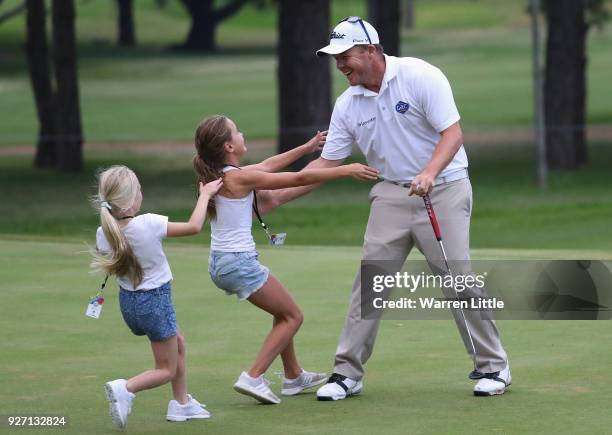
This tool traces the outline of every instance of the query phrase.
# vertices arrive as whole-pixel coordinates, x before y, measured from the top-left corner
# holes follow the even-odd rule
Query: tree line
[[[327,44],[330,27],[330,0],[275,0],[233,0],[216,7],[214,0],[180,0],[191,17],[191,26],[185,41],[174,48],[206,52],[216,50],[215,31],[219,23],[235,14],[247,3],[255,3],[261,7],[276,7],[278,12],[278,49],[279,66],[277,76],[279,95],[279,150],[283,151],[308,139],[314,128],[326,129],[331,113],[331,81],[329,64],[313,56],[313,49]],[[47,3],[43,0],[25,0],[23,7],[9,11],[12,17],[25,8],[26,16],[26,56],[40,126],[34,162],[35,167],[52,167],[62,171],[80,171],[83,165],[82,152],[83,139],[79,100],[74,0],[51,1],[51,42],[47,41]],[[547,28],[545,81],[545,112],[547,159],[552,168],[576,168],[588,160],[586,138],[586,36],[593,24],[600,25],[608,17],[604,0],[555,0],[544,5]],[[398,55],[400,46],[401,6],[399,0],[367,0],[368,20],[378,29],[381,42],[387,54]],[[118,44],[127,46],[136,44],[134,21],[134,2],[130,0],[116,0],[118,13]],[[405,1],[403,6],[411,24],[415,19],[413,1]],[[0,23],[7,14],[0,14]],[[158,0],[161,7],[167,2]]]

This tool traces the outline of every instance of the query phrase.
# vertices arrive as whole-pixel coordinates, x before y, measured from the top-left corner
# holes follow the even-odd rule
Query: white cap
[[[358,17],[349,17],[338,24],[333,30],[330,35],[330,44],[320,49],[316,52],[317,56],[324,56],[329,54],[333,55],[342,53],[356,45],[363,44],[379,44],[379,37],[377,32],[372,25]]]

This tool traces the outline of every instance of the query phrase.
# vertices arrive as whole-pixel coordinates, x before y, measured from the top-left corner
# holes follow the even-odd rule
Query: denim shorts
[[[269,269],[259,263],[257,251],[245,252],[229,252],[211,251],[209,258],[209,272],[212,280],[218,288],[224,290],[227,295],[235,295],[241,300],[246,299],[263,286],[267,280],[269,275]]]
[[[155,289],[131,291],[120,288],[120,292],[119,296],[121,312],[126,323],[133,333],[138,336],[147,335],[151,341],[163,341],[176,335],[177,331],[176,322],[176,317],[172,301],[171,288],[171,281]]]

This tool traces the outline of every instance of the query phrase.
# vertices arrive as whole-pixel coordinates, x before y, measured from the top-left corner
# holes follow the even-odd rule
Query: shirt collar
[[[383,54],[385,58],[385,72],[382,80],[381,87],[381,91],[384,91],[387,87],[388,83],[397,75],[398,69],[397,58],[393,57]],[[350,95],[376,96],[380,94],[369,90],[361,85],[350,86],[349,91]]]

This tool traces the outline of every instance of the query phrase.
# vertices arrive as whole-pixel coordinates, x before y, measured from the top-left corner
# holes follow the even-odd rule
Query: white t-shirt
[[[121,287],[127,290],[148,290],[158,288],[172,279],[172,274],[164,252],[162,248],[162,240],[166,238],[167,234],[168,217],[155,214],[143,214],[135,217],[123,228],[123,232],[143,270],[143,279],[138,287],[134,288],[128,277],[117,277]],[[96,245],[98,250],[102,252],[111,252],[111,248],[101,227],[98,227],[96,235]]]
[[[356,143],[366,158],[368,164],[380,171],[381,177],[391,181],[408,182],[422,171],[431,158],[441,132],[460,119],[449,82],[440,70],[427,62],[416,58],[399,58],[385,55],[386,68],[379,93],[371,91],[360,85],[350,86],[337,100],[332,114],[327,140],[321,156],[329,160],[339,160],[348,157],[352,150],[352,144]],[[447,176],[468,166],[466,151],[462,146],[440,176]]]

